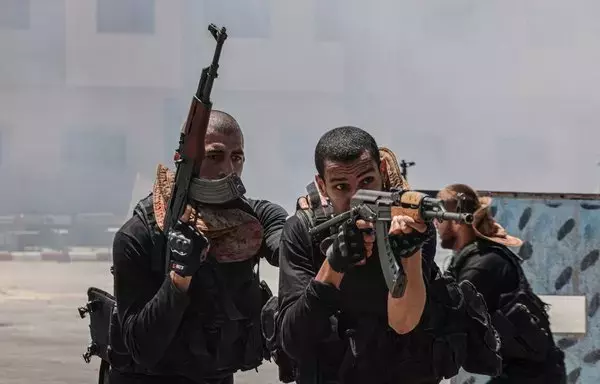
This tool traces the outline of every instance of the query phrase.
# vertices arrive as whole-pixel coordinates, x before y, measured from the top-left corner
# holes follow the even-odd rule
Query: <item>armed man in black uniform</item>
[[[435,242],[433,225],[405,216],[393,216],[389,237],[395,257],[405,270],[407,283],[403,297],[392,297],[384,280],[376,246],[371,224],[362,220],[345,222],[334,236],[321,243],[309,235],[309,228],[313,225],[301,209],[286,222],[281,236],[280,257],[279,309],[276,315],[276,340],[270,340],[273,355],[293,368],[291,376],[300,384],[309,383],[439,383],[442,379],[454,376],[462,365],[471,372],[494,374],[500,370],[497,339],[482,299],[469,283],[459,287],[452,279],[441,276],[433,261]],[[335,215],[348,211],[352,197],[359,189],[380,191],[408,187],[402,179],[395,158],[382,157],[374,138],[362,129],[348,126],[331,130],[323,135],[316,146],[315,155],[318,188]],[[412,246],[401,249],[403,241]]]
[[[508,248],[523,245],[521,240],[508,234],[494,219],[490,211],[491,199],[480,197],[475,190],[465,184],[453,184],[442,189],[437,196],[443,200],[448,211],[473,212],[474,220],[471,226],[447,221],[436,223],[443,248],[452,249],[454,253],[448,270],[460,281],[466,280],[472,282],[484,297],[494,326],[500,334],[503,369],[501,376],[490,379],[490,383],[549,384],[566,384],[566,375],[564,361],[564,354],[554,343],[545,304],[533,292],[521,266],[522,259]]]
[[[155,383],[176,384],[233,383],[233,372],[257,368],[263,360],[264,350],[260,330],[260,312],[264,299],[255,269],[261,256],[277,267],[280,234],[288,213],[281,207],[268,201],[243,198],[243,208],[219,209],[199,208],[198,212],[189,205],[176,229],[192,239],[193,257],[179,259],[174,252],[175,267],[165,276],[164,239],[161,229],[174,177],[165,167],[159,166],[153,192],[138,204],[133,215],[115,235],[113,249],[115,283],[114,288],[117,304],[119,329],[123,343],[116,353],[122,355],[122,364],[113,365],[110,376],[110,384],[146,384]],[[212,110],[205,139],[205,157],[198,176],[206,180],[220,179],[232,173],[241,175],[245,161],[242,131],[234,118],[225,112]]]

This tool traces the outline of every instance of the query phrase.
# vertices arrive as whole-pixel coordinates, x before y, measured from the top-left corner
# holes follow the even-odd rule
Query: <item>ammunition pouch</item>
[[[499,343],[497,336],[491,324],[485,303],[482,297],[468,281],[458,285],[450,275],[441,275],[431,281],[428,290],[429,303],[423,326],[427,332],[433,334],[435,338],[433,344],[433,368],[438,376],[448,378],[456,375],[461,367],[472,373],[494,376],[500,373],[502,366],[502,361],[498,351]]]
[[[546,306],[532,290],[520,264],[522,259],[505,247],[481,240],[471,244],[463,249],[457,256],[454,270],[459,271],[463,263],[471,256],[478,254],[483,251],[493,251],[511,264],[516,271],[519,279],[517,289],[501,295],[497,304],[498,310],[491,315],[491,322],[501,338],[500,352],[505,366],[510,366],[512,361],[517,361],[521,364],[527,362],[533,366],[547,363],[553,351],[557,350],[552,338]]]
[[[492,317],[492,322],[494,326],[502,336],[501,352],[506,360],[528,360],[536,362],[544,362],[551,346],[547,323],[545,318],[540,318],[540,313],[543,309],[538,307],[538,300],[534,300],[525,292],[520,291],[515,294],[511,294],[511,300],[494,313]],[[538,309],[531,312],[530,308]],[[532,312],[538,312],[537,316]]]
[[[464,298],[467,317],[468,341],[467,355],[462,367],[468,372],[496,376],[501,373],[502,365],[502,360],[499,350],[501,345],[499,335],[493,326],[483,297],[469,281],[461,281],[459,286]]]
[[[465,360],[467,353],[467,332],[463,329],[456,326],[461,313],[464,309],[464,298],[457,286],[452,280],[444,276],[440,276],[430,282],[428,289],[430,302],[424,323],[427,332],[432,334],[433,338],[432,353],[432,367],[436,377],[443,377],[448,378],[456,375]]]

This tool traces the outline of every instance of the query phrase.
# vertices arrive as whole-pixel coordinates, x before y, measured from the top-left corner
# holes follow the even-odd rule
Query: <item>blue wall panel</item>
[[[535,292],[542,295],[585,295],[587,299],[587,331],[585,337],[571,337],[567,335],[555,335],[556,340],[566,354],[568,383],[578,383],[593,384],[600,383],[600,314],[598,310],[600,303],[600,203],[597,196],[590,195],[567,198],[549,194],[544,198],[530,198],[523,194],[522,198],[506,197],[494,197],[493,204],[496,219],[506,228],[508,232],[521,238],[526,243],[519,249],[514,249],[525,259],[523,266]],[[485,383],[490,378],[475,376],[462,372],[458,376],[452,379],[452,383],[461,384],[466,383],[470,384]]]

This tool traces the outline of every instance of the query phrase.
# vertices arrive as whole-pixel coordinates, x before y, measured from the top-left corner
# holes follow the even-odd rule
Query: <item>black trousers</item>
[[[540,376],[534,378],[530,377],[524,377],[516,375],[504,374],[488,381],[487,384],[567,384],[566,376],[566,372],[564,364],[558,366],[552,367],[539,375]]]
[[[109,375],[110,378],[108,384],[234,384],[234,377],[231,375],[221,379],[208,379],[201,382],[191,381],[190,379],[178,376],[155,376],[136,374],[122,373],[112,369]]]
[[[532,371],[540,373],[532,375],[531,371],[524,371],[518,367],[511,369],[510,365],[504,368],[505,371],[498,377],[490,379],[487,384],[567,384],[566,367],[564,363],[564,353],[555,347],[549,354],[545,364]]]

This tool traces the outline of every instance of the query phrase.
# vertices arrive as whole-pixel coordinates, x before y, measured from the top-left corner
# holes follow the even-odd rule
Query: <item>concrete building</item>
[[[328,41],[336,36],[325,36],[322,42],[314,42],[315,1],[292,6],[293,16],[276,20],[269,19],[271,12],[282,12],[288,4],[256,0],[223,2],[168,0],[15,0],[0,2],[0,44],[3,54],[0,75],[0,176],[3,181],[0,191],[0,213],[19,213],[126,212],[136,173],[150,179],[158,161],[170,161],[178,139],[178,130],[185,116],[202,67],[208,64],[214,45],[206,29],[209,21],[227,25],[230,35],[223,52],[221,71],[214,92],[215,107],[232,111],[248,132],[260,130],[261,135],[247,134],[248,148],[259,148],[264,134],[277,139],[283,123],[288,130],[302,131],[302,120],[280,121],[279,116],[301,113],[317,114],[343,109],[338,97],[343,88],[342,51],[338,43]],[[291,33],[301,23],[307,24],[305,37]],[[231,7],[246,8],[245,17],[239,12],[229,12]],[[255,155],[248,153],[257,169],[262,165]],[[315,140],[298,134],[298,141]],[[295,189],[304,188],[304,179]]]

